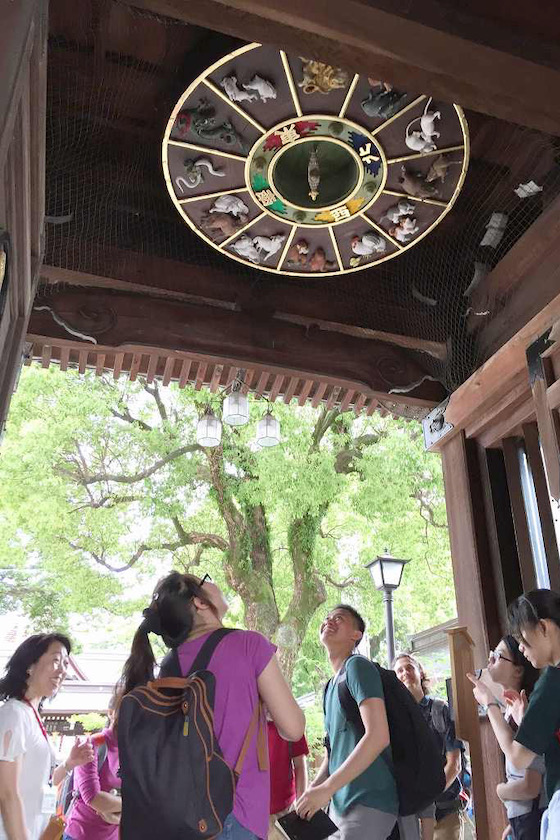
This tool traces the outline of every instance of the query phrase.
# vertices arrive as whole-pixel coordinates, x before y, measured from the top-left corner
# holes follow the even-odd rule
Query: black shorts
[[[539,840],[540,836],[540,826],[544,809],[538,809],[517,817],[512,817],[509,821],[511,828],[513,840]]]

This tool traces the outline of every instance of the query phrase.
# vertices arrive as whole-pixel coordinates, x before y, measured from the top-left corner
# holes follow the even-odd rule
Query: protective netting
[[[45,264],[103,276],[132,277],[135,270],[135,254],[170,259],[192,267],[214,268],[259,294],[273,288],[288,288],[295,297],[319,290],[332,309],[334,321],[340,305],[353,310],[352,324],[421,338],[441,344],[441,353],[422,357],[422,362],[451,391],[469,376],[482,360],[478,342],[481,329],[501,313],[508,294],[490,303],[479,295],[485,277],[560,191],[560,139],[467,111],[471,140],[471,162],[463,190],[451,212],[431,234],[399,258],[357,273],[329,279],[288,278],[263,273],[223,257],[192,232],[181,220],[166,191],[161,168],[161,140],[170,111],[187,84],[215,60],[240,44],[229,37],[134,9],[123,3],[73,5],[51,0],[47,122],[47,215]],[[539,190],[527,195],[521,198],[514,189],[534,181]]]

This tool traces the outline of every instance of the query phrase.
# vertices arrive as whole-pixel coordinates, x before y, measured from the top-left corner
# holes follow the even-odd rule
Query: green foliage
[[[80,723],[86,733],[95,733],[105,728],[107,721],[107,716],[92,712],[87,714],[75,715],[70,718],[70,723],[73,725]]]
[[[302,629],[302,638],[295,640],[298,657],[293,676],[296,694],[314,691],[328,675],[327,663],[318,639],[320,620],[339,601],[351,602],[366,618],[374,652],[383,657],[383,617],[381,597],[373,588],[364,564],[388,547],[393,554],[410,560],[394,602],[398,643],[406,647],[407,635],[453,617],[455,609],[440,460],[424,451],[419,425],[374,415],[370,418],[276,404],[274,410],[282,425],[282,444],[259,452],[253,444],[255,422],[240,428],[224,427],[222,450],[202,450],[195,445],[197,419],[208,403],[219,411],[221,396],[185,388],[152,386],[32,367],[24,371],[14,399],[0,458],[0,610],[23,609],[36,627],[70,625],[78,637],[87,644],[93,629],[111,645],[127,643],[156,580],[173,566],[201,575],[208,571],[230,597],[230,622],[241,627],[250,613],[254,626],[272,636],[285,619]],[[266,411],[260,400],[250,400],[253,419]],[[304,584],[308,587],[297,608],[294,599]],[[296,581],[296,554],[305,572]]]

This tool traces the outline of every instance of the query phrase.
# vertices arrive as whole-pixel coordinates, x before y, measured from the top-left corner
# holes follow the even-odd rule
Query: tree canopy
[[[225,427],[221,446],[204,450],[196,444],[196,422],[208,403],[219,410],[221,396],[190,388],[169,387],[32,367],[23,371],[0,453],[0,541],[1,609],[23,609],[37,626],[72,626],[83,641],[114,644],[128,642],[155,581],[173,566],[199,574],[209,572],[231,597],[231,622],[258,630],[276,641],[283,666],[298,692],[311,691],[325,667],[317,629],[325,610],[341,600],[354,604],[366,616],[375,651],[383,644],[382,597],[374,590],[364,564],[388,548],[392,554],[410,560],[395,599],[396,631],[401,645],[409,634],[453,617],[455,609],[440,460],[424,451],[420,426],[413,422],[376,415],[356,418],[353,412],[274,404],[274,412],[282,424],[282,444],[259,451],[253,442],[255,426]],[[267,403],[251,398],[252,418],[263,415]]]

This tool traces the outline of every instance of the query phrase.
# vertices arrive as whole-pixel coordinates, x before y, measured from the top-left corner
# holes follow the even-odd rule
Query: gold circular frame
[[[335,271],[320,272],[287,270],[249,261],[226,249],[229,244],[251,226],[266,215],[272,216],[277,222],[292,228],[288,235],[278,264],[283,263],[298,228],[318,229],[319,226],[283,220],[263,207],[255,199],[253,191],[247,180],[247,170],[251,152],[262,139],[279,127],[304,119],[312,119],[318,115],[304,113],[298,114],[271,129],[267,129],[255,143],[247,156],[219,151],[221,157],[245,160],[245,185],[225,192],[231,195],[248,192],[260,211],[245,227],[238,229],[234,237],[228,238],[221,243],[216,243],[197,226],[183,209],[181,202],[177,197],[169,169],[168,142],[174,142],[171,134],[178,115],[189,96],[201,85],[227,101],[234,111],[240,111],[236,103],[232,103],[208,81],[208,77],[223,65],[247,53],[260,48],[262,44],[254,42],[234,50],[213,63],[188,86],[173,109],[167,123],[162,142],[162,165],[165,183],[171,199],[179,213],[192,230],[209,245],[223,255],[242,264],[251,269],[288,277],[314,279],[335,277],[366,270],[399,256],[413,247],[430,233],[452,209],[463,186],[469,165],[470,141],[467,121],[461,106],[453,104],[460,125],[463,138],[463,159],[460,174],[451,197],[436,220],[410,242],[399,246],[394,252],[353,267],[342,267]],[[326,224],[322,229],[329,228],[337,261],[341,265],[340,256],[332,228],[358,217],[364,217],[365,222],[382,234],[390,244],[394,241],[385,231],[363,215],[384,189],[388,173],[388,163],[382,146],[377,136],[386,124],[401,116],[415,101],[375,128],[375,135],[363,125],[351,122],[344,116],[328,115],[329,120],[341,119],[357,128],[361,133],[372,136],[376,146],[382,154],[384,170],[381,188],[374,194],[371,201],[350,219]],[[201,152],[215,153],[212,147],[194,143],[174,141],[180,146]],[[394,163],[416,158],[421,159],[432,155],[428,154],[407,154],[390,162]],[[407,198],[419,204],[433,202],[403,194],[390,193],[397,197]],[[288,83],[293,98],[298,97],[293,78],[288,77]],[[287,76],[289,64],[286,54],[279,51]],[[353,90],[360,74],[356,74],[349,84],[348,91]],[[190,200],[205,200],[208,195],[192,196]],[[434,155],[442,151],[436,148]]]

